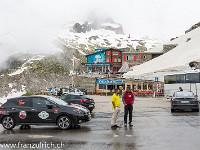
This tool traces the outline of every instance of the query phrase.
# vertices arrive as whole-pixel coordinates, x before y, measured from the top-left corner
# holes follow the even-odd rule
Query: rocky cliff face
[[[200,27],[200,22],[194,25],[189,29],[185,31],[185,34],[199,27]]]
[[[49,88],[57,87],[58,88],[62,88],[70,85],[72,80],[70,76],[64,74],[52,73],[33,73],[23,72],[23,73],[13,76],[1,76],[0,79],[0,84],[1,88],[0,97],[7,97],[9,94],[14,92],[15,93],[20,92],[24,93],[29,92],[34,93],[38,91],[44,91]],[[75,83],[76,87],[80,87],[88,89],[89,92],[94,92],[95,90],[95,84],[96,80],[95,78],[91,78],[74,76],[74,85]]]

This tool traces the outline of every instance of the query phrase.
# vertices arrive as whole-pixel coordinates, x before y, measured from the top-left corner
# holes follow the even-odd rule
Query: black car
[[[46,125],[44,124],[51,125],[56,125],[61,129],[68,129],[72,126],[76,126],[80,123],[89,121],[91,119],[91,115],[89,111],[86,109],[84,107],[72,104],[71,105],[60,99],[54,97],[48,96],[41,96],[37,95],[39,96],[34,96],[20,97],[8,99],[6,103],[3,104],[0,108],[0,122],[4,128],[9,130],[13,128],[17,125]]]
[[[177,110],[190,110],[194,111],[199,112],[199,102],[197,98],[198,97],[194,95],[193,92],[179,91],[177,92],[175,92],[171,100],[171,112],[175,112]]]
[[[68,95],[63,95],[59,97],[61,99],[68,103],[78,104],[83,106],[90,110],[91,113],[92,111],[95,107],[95,103],[93,99],[89,96],[88,95],[72,94],[66,94]]]

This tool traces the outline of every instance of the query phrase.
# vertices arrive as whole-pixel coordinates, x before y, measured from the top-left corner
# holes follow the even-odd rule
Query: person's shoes
[[[116,129],[117,128],[116,125],[114,125],[110,127],[112,128],[110,129]]]
[[[121,126],[115,125],[113,125],[117,128],[119,128]]]
[[[131,123],[130,121],[129,126],[133,126],[132,121]]]
[[[124,126],[127,127],[127,123],[125,123]]]

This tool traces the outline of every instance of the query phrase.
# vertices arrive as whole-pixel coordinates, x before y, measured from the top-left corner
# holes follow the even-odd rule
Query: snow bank
[[[19,69],[12,73],[8,74],[10,76],[14,76],[22,73],[29,68],[25,66],[27,65],[25,64],[29,63],[33,63],[33,61],[40,60],[44,58],[46,56],[39,55],[37,55],[32,58],[26,61],[22,66],[22,67],[19,68]]]
[[[199,61],[200,59],[200,51],[199,53],[200,47],[199,41],[200,37],[200,28],[198,28],[174,40],[169,42],[168,44],[178,44],[178,46],[172,50],[156,58],[142,64],[134,67],[133,71],[129,71],[128,73],[124,74],[124,77],[129,78],[133,78],[136,76],[144,76],[145,74],[152,75],[157,72],[173,72],[173,70],[181,71],[185,71],[185,69],[189,69],[189,63],[193,61]],[[190,38],[192,39],[188,41],[189,37]]]

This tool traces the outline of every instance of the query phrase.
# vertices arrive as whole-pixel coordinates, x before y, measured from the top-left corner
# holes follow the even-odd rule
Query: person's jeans
[[[132,121],[132,117],[133,105],[129,104],[127,104],[124,108],[124,123],[128,124],[127,123],[127,116],[129,112],[129,123],[133,122]]]

